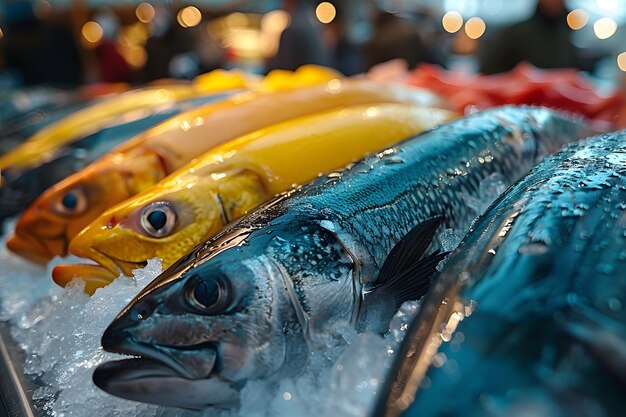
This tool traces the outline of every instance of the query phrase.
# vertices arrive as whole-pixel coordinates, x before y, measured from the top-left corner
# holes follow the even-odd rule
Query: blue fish
[[[485,212],[449,259],[409,330],[393,366],[388,383],[380,392],[380,401],[373,416],[465,416],[624,416],[626,406],[626,131],[580,141],[535,167],[524,179],[512,187]]]
[[[390,319],[402,301],[420,298],[426,291],[442,256],[436,243],[440,226],[467,229],[475,214],[466,205],[465,198],[477,197],[482,181],[497,173],[510,185],[547,154],[558,150],[563,144],[581,137],[587,130],[585,124],[546,109],[508,107],[476,114],[440,127],[368,157],[343,172],[334,172],[272,201],[239,220],[164,272],[135,298],[103,334],[102,344],[105,350],[142,357],[103,364],[94,373],[94,382],[105,391],[129,399],[183,408],[230,407],[237,402],[238,391],[248,379],[275,378],[300,372],[311,352],[339,342],[346,325],[362,330],[386,332]]]

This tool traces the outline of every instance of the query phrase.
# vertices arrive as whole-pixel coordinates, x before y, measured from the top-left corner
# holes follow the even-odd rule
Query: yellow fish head
[[[70,240],[92,221],[108,208],[136,194],[137,190],[146,189],[146,184],[153,185],[166,175],[165,170],[155,154],[148,153],[137,158],[131,159],[123,158],[118,155],[111,155],[91,165],[85,169],[67,178],[44,192],[32,205],[27,208],[17,222],[14,233],[7,242],[7,247],[16,254],[38,263],[46,263],[55,256],[66,256]]]
[[[57,284],[64,286],[75,278],[84,279],[87,293],[92,293],[97,288],[108,284],[120,274],[130,276],[133,269],[143,267],[150,258],[161,258],[164,269],[199,244],[203,242],[232,220],[238,218],[270,197],[260,176],[249,170],[241,169],[198,176],[194,175],[167,181],[108,210],[83,230],[70,242],[69,253],[95,261],[99,265],[59,265],[53,271],[53,278]]]

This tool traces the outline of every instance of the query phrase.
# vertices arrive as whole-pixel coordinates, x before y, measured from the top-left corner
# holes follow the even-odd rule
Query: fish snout
[[[181,377],[188,379],[199,379],[208,378],[215,369],[218,362],[218,343],[210,341],[201,341],[194,343],[167,343],[168,325],[165,323],[163,330],[149,320],[158,305],[148,300],[139,300],[133,307],[116,318],[105,331],[101,340],[101,345],[106,351],[123,354],[137,355],[143,358],[157,362],[173,370]]]
[[[49,250],[49,248],[40,240],[33,236],[25,235],[20,233],[14,232],[7,241],[6,245],[9,250],[17,255],[35,263],[44,265],[51,260],[54,256]]]
[[[20,256],[35,262],[44,264],[51,260],[54,256],[63,256],[67,255],[67,247],[66,226],[63,222],[56,219],[43,213],[36,207],[32,207],[25,211],[16,224],[14,233],[11,239],[7,243],[7,247],[12,251]]]
[[[153,314],[157,306],[157,303],[148,298],[143,298],[136,301],[128,308],[120,313],[106,329],[103,334],[101,340],[102,347],[107,351],[115,353],[129,353],[134,354],[131,352],[125,352],[124,349],[128,349],[128,340],[135,340],[132,334],[133,330],[139,326]]]

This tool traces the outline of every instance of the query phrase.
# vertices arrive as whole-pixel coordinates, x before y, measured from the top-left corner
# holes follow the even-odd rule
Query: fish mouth
[[[147,261],[130,261],[110,255],[94,246],[90,246],[90,253],[89,258],[90,258],[112,273],[117,275],[122,274],[126,276],[132,276],[132,270],[143,268],[147,265]]]
[[[212,342],[183,346],[179,345],[149,344],[137,341],[131,337],[119,341],[119,333],[107,338],[105,333],[102,346],[108,351],[120,354],[136,356],[132,358],[103,363],[96,368],[93,375],[93,380],[96,386],[109,393],[127,399],[161,405],[199,410],[208,407],[231,407],[237,404],[239,388],[218,375],[220,364],[217,344]]]
[[[32,262],[44,265],[57,255],[61,256],[65,254],[65,248],[67,248],[67,240],[64,233],[53,237],[42,239],[32,235],[14,232],[6,243],[7,248],[19,256],[24,258]]]
[[[130,400],[170,407],[175,407],[194,410],[200,410],[211,407],[224,408],[233,408],[238,405],[239,389],[231,384],[216,377],[201,379],[187,379],[179,375],[172,369],[152,359],[136,358],[103,363],[96,368],[92,378],[95,385],[107,393]]]
[[[89,257],[96,263],[90,264],[71,264],[59,265],[54,268],[52,272],[52,279],[59,285],[64,287],[75,278],[80,279],[85,282],[85,292],[91,296],[97,289],[108,285],[120,275],[131,276],[133,270],[143,268],[147,265],[147,261],[137,262],[128,261],[111,256],[100,250],[92,246],[89,249]]]
[[[80,279],[85,283],[84,292],[92,296],[98,288],[104,287],[110,283],[120,275],[113,273],[103,266],[95,264],[66,264],[54,267],[52,274],[52,278],[55,283],[62,287],[66,287],[73,279]]]

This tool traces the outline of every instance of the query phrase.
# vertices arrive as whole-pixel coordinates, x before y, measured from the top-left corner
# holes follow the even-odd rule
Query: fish
[[[93,101],[77,101],[63,105],[57,106],[51,109],[38,109],[31,111],[13,119],[2,126],[0,136],[0,155],[8,152],[22,143],[38,131],[60,120],[81,109],[93,104]]]
[[[199,93],[190,85],[172,85],[132,90],[98,101],[93,105],[78,111],[39,131],[18,147],[0,157],[0,172],[7,170],[22,171],[46,161],[50,158],[59,147],[96,132],[109,124],[118,117],[126,115],[130,112],[157,106],[179,99],[191,98]]]
[[[72,102],[77,98],[73,92],[67,92],[56,88],[41,86],[16,89],[11,89],[0,92],[0,129],[20,118],[26,113],[41,110],[47,111]]]
[[[43,162],[26,170],[6,170],[1,173],[2,179],[0,190],[0,223],[17,215],[30,204],[46,189],[81,169],[119,145],[146,130],[176,115],[207,103],[219,100],[227,95],[217,95],[201,96],[196,98],[172,102],[123,116],[115,120],[108,126],[92,134],[56,149],[54,156]]]
[[[7,242],[8,248],[19,255],[36,262],[45,263],[53,257],[66,255],[69,241],[107,209],[151,187],[168,175],[216,146],[266,126],[316,112],[355,105],[393,102],[420,105],[440,104],[439,97],[418,89],[408,89],[401,85],[374,83],[365,80],[333,79],[327,82],[300,89],[272,92],[247,91],[171,118],[125,143],[85,168],[48,189],[24,211],[16,224],[14,234]]]
[[[590,138],[572,145],[536,166],[527,176],[510,188],[482,215],[447,261],[433,289],[424,300],[406,335],[379,395],[379,400],[371,415],[376,417],[461,415],[465,416],[526,415],[577,416],[623,414],[626,379],[626,238],[626,130]]]
[[[57,284],[65,286],[77,276],[85,282],[85,291],[90,294],[122,274],[131,276],[133,269],[145,266],[148,260],[158,256],[164,269],[198,245],[204,242],[229,222],[243,215],[263,202],[297,184],[305,183],[328,171],[346,166],[377,150],[453,119],[457,115],[445,110],[399,104],[383,104],[350,107],[301,117],[258,130],[216,148],[167,177],[152,188],[106,211],[73,238],[68,253],[95,261],[99,265],[87,264],[57,265],[51,274]]]
[[[301,372],[312,352],[325,350],[330,345],[341,346],[342,334],[349,329],[386,333],[390,319],[403,301],[418,299],[427,291],[444,255],[439,240],[443,227],[466,231],[474,217],[465,201],[478,194],[481,182],[496,173],[509,185],[528,172],[535,163],[564,144],[584,136],[588,130],[584,122],[541,108],[504,107],[471,115],[419,135],[367,157],[347,170],[329,173],[309,184],[292,190],[272,200],[233,223],[177,261],[143,289],[105,330],[101,342],[105,350],[140,358],[102,363],[93,373],[93,382],[105,392],[128,399],[183,408],[230,407],[237,401],[239,389],[249,380],[279,378]]]

